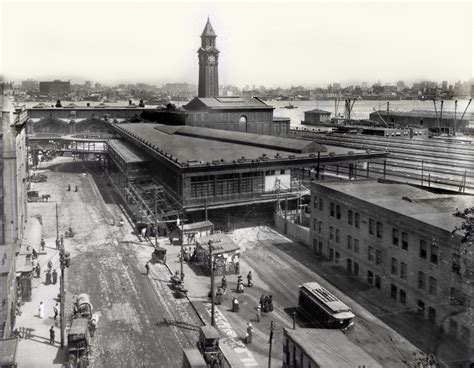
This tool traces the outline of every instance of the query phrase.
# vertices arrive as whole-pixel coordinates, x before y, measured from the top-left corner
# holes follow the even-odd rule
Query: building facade
[[[219,52],[216,47],[216,35],[208,18],[206,25],[201,36],[201,46],[198,51],[199,65],[198,97],[206,98],[209,97],[214,97],[219,95],[218,70],[218,60]]]
[[[65,81],[55,80],[53,81],[45,81],[39,82],[40,95],[45,95],[53,97],[61,97],[66,95],[70,93],[70,87],[71,89],[70,81]]]
[[[305,111],[304,114],[304,119],[301,124],[315,125],[328,124],[332,123],[330,117],[331,113],[330,112],[318,109],[312,109],[314,110]]]
[[[472,206],[472,196],[433,194],[405,184],[387,184],[371,180],[357,182],[317,183],[312,185],[310,237],[314,251],[346,269],[348,273],[380,291],[381,295],[386,295],[408,311],[415,311],[421,317],[442,328],[444,332],[451,335],[472,348],[472,285],[474,270],[471,254],[466,251],[458,236],[453,237],[451,233],[461,222],[460,218],[453,215],[457,210]]]

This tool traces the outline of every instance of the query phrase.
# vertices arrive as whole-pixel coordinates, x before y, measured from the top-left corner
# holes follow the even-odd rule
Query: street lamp
[[[60,253],[59,251],[60,259],[60,266],[61,270],[60,283],[60,344],[61,348],[64,348],[64,327],[65,313],[64,306],[65,302],[64,279],[65,274],[64,270],[70,266],[70,253],[65,251],[63,243],[60,247]]]

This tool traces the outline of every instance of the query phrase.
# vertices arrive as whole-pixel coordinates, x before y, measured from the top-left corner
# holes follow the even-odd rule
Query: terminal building
[[[162,193],[158,210],[162,212],[160,216],[164,217],[177,214],[184,210],[188,212],[239,206],[250,204],[275,202],[278,197],[287,195],[295,197],[301,188],[300,181],[302,168],[312,168],[316,170],[323,164],[334,164],[346,162],[365,162],[385,157],[385,153],[358,151],[347,152],[344,148],[331,147],[331,152],[327,152],[327,148],[309,140],[289,138],[187,126],[170,126],[146,123],[111,124],[116,140],[110,140],[108,145],[107,168],[117,190],[129,204],[144,205],[148,212],[145,217],[153,213],[154,190]]]
[[[311,214],[310,237],[314,251],[346,269],[347,273],[379,291],[381,295],[391,298],[404,309],[417,311],[419,316],[442,328],[447,333],[472,348],[474,338],[472,328],[472,311],[474,270],[471,251],[466,251],[468,244],[461,244],[461,236],[452,235],[452,231],[463,222],[455,213],[473,206],[473,196],[436,194],[405,184],[392,184],[369,180],[354,182],[313,183],[311,190]]]

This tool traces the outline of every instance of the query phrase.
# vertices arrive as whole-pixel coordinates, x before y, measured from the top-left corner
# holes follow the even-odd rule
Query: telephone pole
[[[209,260],[210,264],[211,282],[211,325],[215,327],[215,301],[214,282],[214,276],[215,264],[214,260],[212,256],[212,242],[210,239],[208,243],[209,249]]]
[[[56,202],[55,206],[56,214],[56,234],[57,232],[56,242],[60,241],[59,240],[59,222],[58,209],[58,205]]]
[[[268,364],[268,368],[271,368],[271,359],[272,347],[272,343],[274,328],[274,323],[275,322],[271,321],[270,331],[269,342],[269,347]]]

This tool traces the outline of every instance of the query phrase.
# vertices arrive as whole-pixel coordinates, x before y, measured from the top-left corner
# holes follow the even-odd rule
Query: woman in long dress
[[[43,318],[44,309],[44,305],[42,301],[41,301],[38,308],[38,312],[39,318]]]

